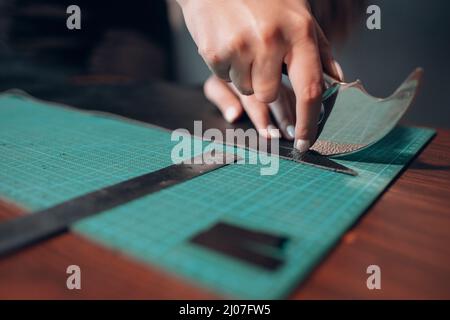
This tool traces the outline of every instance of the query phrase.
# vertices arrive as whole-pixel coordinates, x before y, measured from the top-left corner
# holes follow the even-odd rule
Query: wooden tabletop
[[[439,130],[438,135],[368,211],[353,228],[344,235],[341,242],[292,295],[293,299],[366,299],[370,298],[407,299],[450,299],[450,131]],[[221,298],[195,285],[157,268],[139,263],[120,253],[100,246],[74,233],[67,233],[25,250],[0,261],[0,299],[24,298],[29,299],[150,299],[198,299]],[[82,284],[81,290],[67,290],[66,285],[66,267],[73,264],[80,265]],[[368,290],[366,284],[367,277],[366,270],[369,265],[378,265],[381,269],[381,290]],[[21,214],[21,209],[5,202],[0,202],[0,219],[4,220]]]

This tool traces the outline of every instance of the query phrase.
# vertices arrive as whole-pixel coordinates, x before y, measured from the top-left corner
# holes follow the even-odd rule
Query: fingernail
[[[344,74],[342,69],[339,63],[335,60],[333,60],[332,63],[333,63],[334,69],[336,73],[339,77],[339,79],[337,80],[344,81]]]
[[[233,107],[229,107],[225,112],[224,116],[227,122],[232,123],[237,119],[238,115],[238,114],[237,110]]]
[[[277,139],[281,138],[281,135],[279,131],[275,126],[271,125],[270,124],[267,128],[268,131],[270,136],[271,136],[271,138]]]
[[[308,151],[311,146],[311,144],[309,140],[308,140],[299,139],[294,142],[294,146],[299,152],[304,153]]]
[[[287,125],[286,131],[288,134],[290,138],[294,139],[295,137],[295,127],[293,125],[289,125],[288,127]]]
[[[258,131],[259,135],[261,135],[263,137],[268,139],[269,138],[268,131],[267,129],[259,129]]]

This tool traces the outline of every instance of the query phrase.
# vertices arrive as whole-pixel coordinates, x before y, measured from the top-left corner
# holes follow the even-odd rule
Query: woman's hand
[[[231,84],[224,81],[213,75],[204,83],[204,92],[206,97],[214,104],[215,104],[229,123],[233,123],[241,117],[245,111],[260,134],[267,138],[281,138],[281,133],[287,140],[293,140],[295,137],[295,129],[294,125],[295,113],[295,97],[293,91],[284,84],[281,85],[279,92],[279,98],[271,103],[264,103],[256,99],[255,95],[247,96],[242,94]],[[271,112],[276,123],[276,125],[271,122],[271,118],[269,112]],[[281,132],[276,129],[280,128]]]
[[[332,57],[330,47],[321,29],[312,15],[307,0],[179,0],[189,30],[204,60],[217,77],[225,81],[231,81],[240,93],[239,100],[258,129],[270,125],[269,115],[270,104],[281,99],[281,71],[283,62],[287,64],[290,79],[295,95],[295,114],[294,147],[302,152],[307,151],[316,139],[318,118],[320,113],[321,97],[323,89],[323,71],[339,80],[339,72]],[[294,117],[284,119],[288,122],[280,129],[286,134],[294,124]],[[220,85],[217,79],[213,78],[206,85]],[[225,102],[214,99],[210,97],[221,109]],[[228,90],[227,96],[232,99],[232,91]],[[225,86],[221,86],[223,93],[225,93]],[[242,109],[236,108],[237,112],[242,112]],[[232,118],[230,110],[228,117]]]

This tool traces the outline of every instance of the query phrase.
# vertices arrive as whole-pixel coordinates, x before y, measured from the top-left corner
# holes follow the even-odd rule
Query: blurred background
[[[403,120],[407,122],[419,125],[446,128],[450,128],[450,2],[443,0],[368,0],[366,4],[377,4],[381,9],[382,30],[367,30],[365,17],[355,24],[352,34],[344,43],[335,45],[335,53],[344,70],[347,82],[357,79],[362,80],[367,90],[375,96],[385,97],[391,94],[413,69],[419,66],[425,68],[425,81],[418,98]],[[180,19],[175,18],[175,42],[177,65],[177,78],[181,83],[194,84],[203,82],[210,73],[197,53],[196,48]]]
[[[86,75],[110,74],[128,76],[150,84],[156,81],[174,82],[186,86],[199,88],[209,74],[185,26],[179,7],[174,0],[137,0],[124,3],[104,0],[0,0],[0,91],[16,87],[26,90],[33,94],[53,91],[64,82],[62,75],[69,75],[71,83],[95,83],[104,78],[86,78]],[[337,59],[343,67],[347,81],[360,79],[371,94],[381,97],[390,95],[413,69],[419,66],[425,68],[425,81],[418,98],[404,119],[408,123],[433,127],[450,128],[450,57],[450,2],[445,0],[366,0],[367,5],[376,4],[381,8],[381,30],[367,30],[366,25],[367,15],[362,15],[360,20],[354,24],[350,35],[343,43],[333,43]],[[82,29],[73,31],[66,28],[66,8],[73,3],[82,8]],[[48,94],[44,98],[55,96]]]

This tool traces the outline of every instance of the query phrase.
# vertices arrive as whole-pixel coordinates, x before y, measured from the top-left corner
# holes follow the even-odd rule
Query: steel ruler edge
[[[0,224],[0,258],[37,243],[67,231],[71,225],[80,220],[124,204],[142,197],[181,183],[236,162],[240,159],[233,154],[215,152],[215,154],[205,153],[178,164],[174,164],[170,166],[88,193],[61,203],[49,208],[19,217]],[[223,161],[215,161],[220,158]]]

